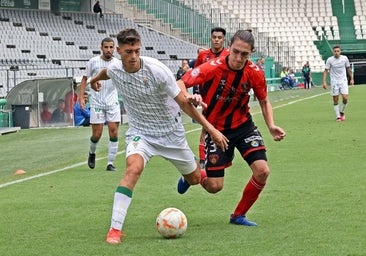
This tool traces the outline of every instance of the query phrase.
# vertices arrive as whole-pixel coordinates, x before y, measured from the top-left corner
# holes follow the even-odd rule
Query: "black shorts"
[[[207,133],[206,138],[206,169],[208,177],[224,177],[224,169],[232,165],[232,161],[234,157],[234,153],[235,147],[239,151],[244,160],[250,165],[257,160],[267,160],[266,154],[266,150],[264,142],[260,132],[251,120],[248,120],[245,124],[238,128],[229,132],[223,133],[229,140],[228,149],[224,152],[218,147],[214,144],[211,138]]]

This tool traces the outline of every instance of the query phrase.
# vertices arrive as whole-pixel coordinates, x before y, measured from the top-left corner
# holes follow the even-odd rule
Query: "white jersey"
[[[108,68],[107,74],[113,82],[122,98],[125,107],[128,114],[129,122],[129,129],[126,135],[136,135],[163,136],[173,131],[182,126],[180,108],[174,99],[181,92],[172,73],[164,64],[157,60],[149,57],[140,57],[141,61],[141,66],[140,70],[134,73],[129,73],[124,70],[121,62],[116,63]]]
[[[325,69],[329,70],[330,74],[330,81],[331,85],[347,82],[347,75],[346,68],[350,67],[350,65],[349,61],[347,57],[341,54],[339,58],[335,58],[334,56],[328,58],[325,65]]]
[[[90,90],[91,94],[90,107],[93,108],[97,108],[105,110],[111,109],[114,106],[119,105],[118,98],[118,94],[116,89],[111,80],[102,81],[102,86],[100,91],[98,92],[94,90]],[[122,62],[114,57],[108,61],[104,60],[101,56],[97,56],[90,59],[87,64],[86,69],[84,76],[88,78],[97,75],[102,68],[107,68],[115,63]]]

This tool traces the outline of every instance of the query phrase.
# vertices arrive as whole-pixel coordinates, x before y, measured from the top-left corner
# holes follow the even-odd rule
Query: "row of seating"
[[[100,44],[102,39],[106,37],[115,37],[121,28],[132,27],[140,31],[144,44],[140,54],[161,59],[166,62],[172,73],[176,72],[180,64],[179,58],[195,58],[197,50],[197,46],[154,30],[139,26],[131,20],[116,14],[106,14],[102,19],[91,13],[63,13],[57,16],[48,11],[38,10],[28,10],[0,9],[0,27],[3,35],[0,39],[0,89],[0,97],[4,95],[4,87],[8,91],[15,84],[27,79],[41,78],[49,76],[54,77],[65,76],[66,70],[70,71],[72,75],[81,76],[87,60],[92,57],[100,54]],[[36,72],[25,70],[27,60],[32,61],[34,65],[49,64],[44,70],[42,66],[38,67],[40,71]],[[10,71],[11,80],[9,77],[9,70],[11,66],[15,66],[19,69]],[[54,65],[61,70],[53,69]],[[116,51],[114,56],[119,57]]]
[[[302,67],[304,60],[315,59],[315,63],[312,63],[313,71],[323,71],[324,62],[314,43],[324,37],[330,40],[341,40],[340,35],[337,17],[333,15],[331,0],[316,0],[300,2],[293,0],[283,0],[267,1],[263,0],[253,1],[231,0],[202,0],[200,4],[196,4],[195,1],[183,1],[207,16],[210,14],[210,8],[220,7],[220,18],[225,17],[230,17],[230,20],[237,20],[242,24],[247,24],[251,27],[258,30],[258,34],[268,38],[269,42],[273,38],[281,42],[289,42],[289,45],[294,47],[293,51],[303,53],[299,56],[296,56],[296,62],[289,64],[298,69]],[[355,7],[357,15],[354,17],[355,23],[355,33],[357,39],[366,39],[366,28],[363,27],[362,23],[365,16],[362,10],[366,9],[366,2],[362,0],[355,0]],[[220,22],[230,30],[235,30],[238,26],[232,26],[232,21],[228,22]],[[307,45],[314,45],[315,52],[306,50]],[[277,61],[274,48],[267,53],[271,56],[274,56]],[[292,59],[290,55],[284,63],[288,63]],[[221,24],[216,19],[216,23]],[[214,20],[218,17],[213,16]],[[268,45],[263,46],[268,48]]]

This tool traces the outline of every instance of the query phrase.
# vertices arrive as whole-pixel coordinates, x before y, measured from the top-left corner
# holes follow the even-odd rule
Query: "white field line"
[[[43,173],[39,174],[38,174],[24,178],[1,184],[0,183],[0,188],[6,187],[15,184],[42,177],[48,175],[54,174],[63,171],[77,167],[81,166],[86,164],[86,162],[81,162],[71,165],[63,167],[65,168],[58,169]],[[317,97],[325,94],[329,94],[329,92],[319,94],[296,100],[275,107],[272,108],[275,109],[287,106],[299,102]],[[197,131],[201,131],[201,128],[196,128],[185,132],[188,134]],[[125,149],[117,153],[117,155],[119,155],[125,153]],[[97,158],[96,161],[108,158],[107,157]],[[253,116],[262,112],[254,112],[256,113],[252,113]]]

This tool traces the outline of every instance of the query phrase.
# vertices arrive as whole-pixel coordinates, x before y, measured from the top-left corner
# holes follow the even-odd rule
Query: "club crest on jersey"
[[[148,87],[149,82],[147,77],[144,77],[143,80],[144,85],[147,87]]]
[[[252,141],[251,144],[252,147],[258,147],[259,145],[258,141]]]
[[[142,138],[139,136],[135,136],[133,139],[133,144],[134,148],[138,148],[137,147],[139,143],[139,140]]]
[[[210,155],[209,158],[209,162],[212,164],[216,164],[219,158],[220,157],[216,154],[212,155]]]

